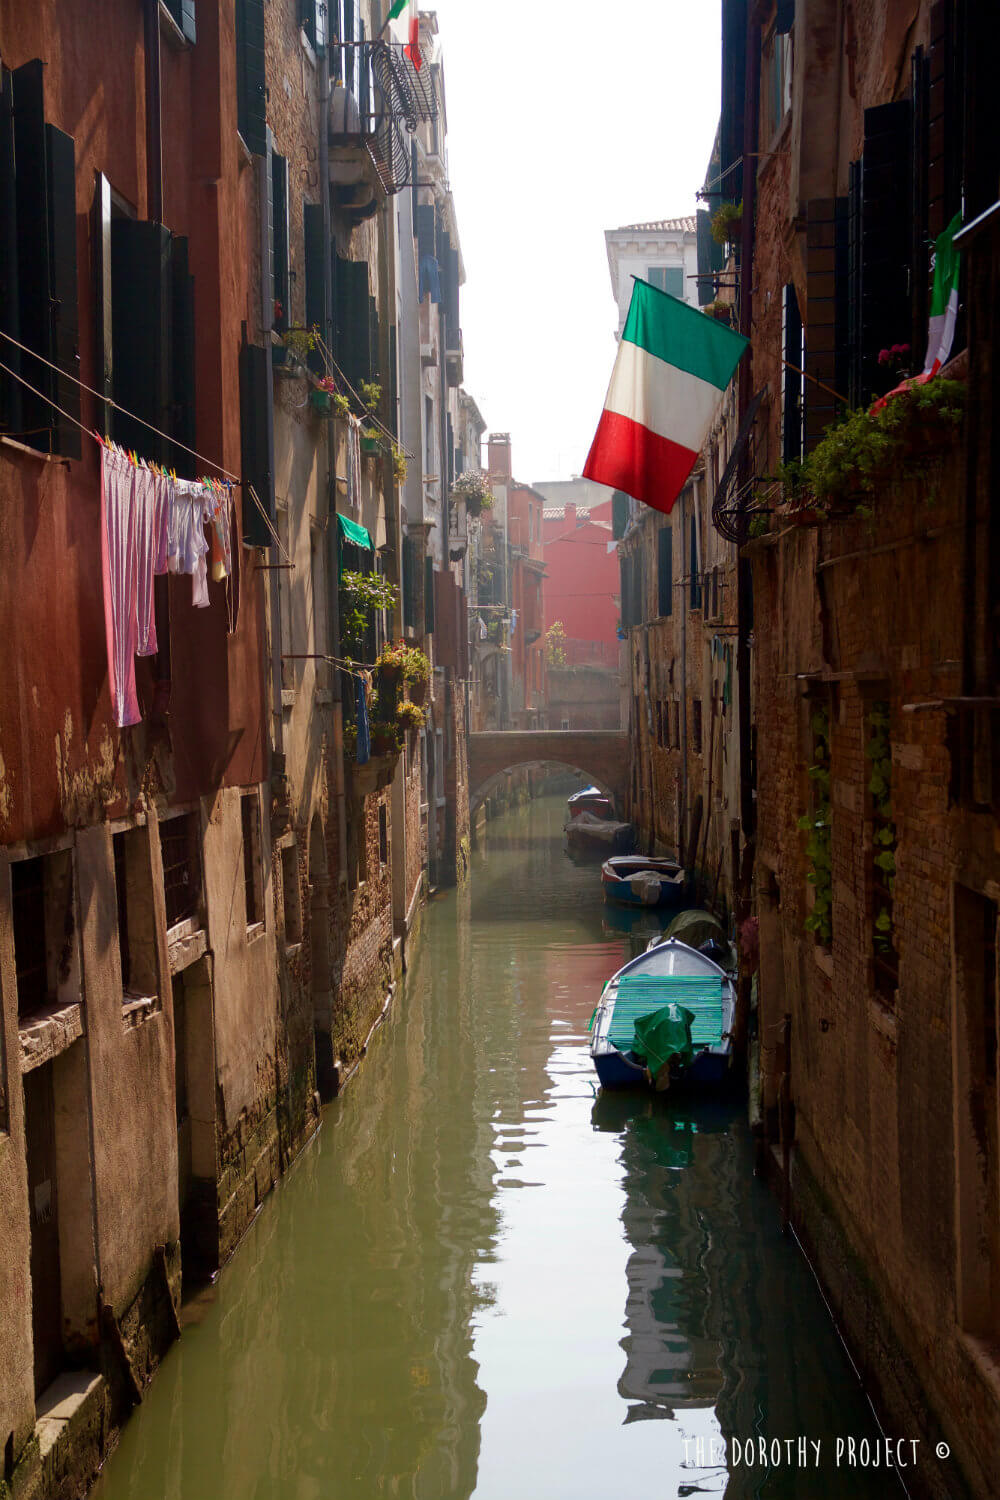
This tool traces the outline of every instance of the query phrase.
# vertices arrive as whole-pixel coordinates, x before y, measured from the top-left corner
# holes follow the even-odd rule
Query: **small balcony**
[[[381,200],[411,184],[413,156],[410,140],[419,123],[436,119],[438,107],[435,88],[428,64],[418,71],[405,53],[403,44],[380,41],[362,44],[332,45],[330,69],[339,71],[339,79],[331,89],[329,121],[330,179],[338,206],[361,221],[376,212]]]

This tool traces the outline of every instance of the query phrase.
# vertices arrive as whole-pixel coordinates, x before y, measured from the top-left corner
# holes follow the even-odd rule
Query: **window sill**
[[[300,27],[299,36],[302,49],[308,61],[314,70],[317,66],[317,55],[304,29]]]
[[[26,1073],[51,1061],[65,1051],[85,1033],[83,1010],[81,1002],[62,1004],[56,1002],[26,1018],[18,1027],[22,1058],[22,1073]]]
[[[173,51],[189,51],[193,45],[184,34],[162,0],[159,0],[159,20],[161,37]]]
[[[193,919],[188,919],[168,931],[167,936],[170,973],[175,975],[183,971],[201,958],[207,951],[207,932],[202,928],[190,930]]]
[[[43,452],[13,438],[5,436],[0,436],[0,447],[8,448],[27,457],[44,463],[57,464],[67,464],[71,461],[56,454]]]
[[[122,1007],[123,1030],[127,1032],[141,1025],[153,1016],[162,1012],[162,1005],[159,995],[139,995],[126,991],[123,996]]]
[[[254,944],[264,936],[266,929],[264,921],[260,921],[248,925],[246,929],[246,938],[247,946]]]

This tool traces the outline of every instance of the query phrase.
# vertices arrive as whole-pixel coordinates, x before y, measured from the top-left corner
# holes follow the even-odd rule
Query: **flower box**
[[[318,413],[324,415],[331,415],[331,396],[329,392],[318,389],[310,389],[309,394],[309,405]]]

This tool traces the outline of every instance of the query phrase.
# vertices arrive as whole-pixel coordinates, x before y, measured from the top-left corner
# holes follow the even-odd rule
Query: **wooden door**
[[[54,1380],[64,1365],[54,1119],[53,1067],[51,1063],[27,1073],[24,1078],[29,1206],[31,1229],[31,1276],[35,1390],[36,1396]]]

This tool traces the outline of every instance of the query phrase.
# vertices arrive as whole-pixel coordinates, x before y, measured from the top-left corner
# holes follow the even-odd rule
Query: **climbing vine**
[[[870,764],[868,787],[871,800],[873,882],[873,921],[872,936],[874,953],[886,978],[894,977],[896,965],[894,943],[893,896],[895,880],[897,835],[891,808],[891,778],[892,770],[889,704],[882,699],[872,704],[868,714],[868,738],[864,752]]]
[[[832,940],[832,861],[831,854],[832,832],[830,758],[830,715],[827,706],[814,711],[809,722],[813,738],[813,761],[808,770],[811,786],[811,809],[798,819],[798,828],[808,834],[806,851],[809,867],[806,878],[814,890],[813,904],[805,922],[805,929],[814,934],[817,942],[828,947]]]

